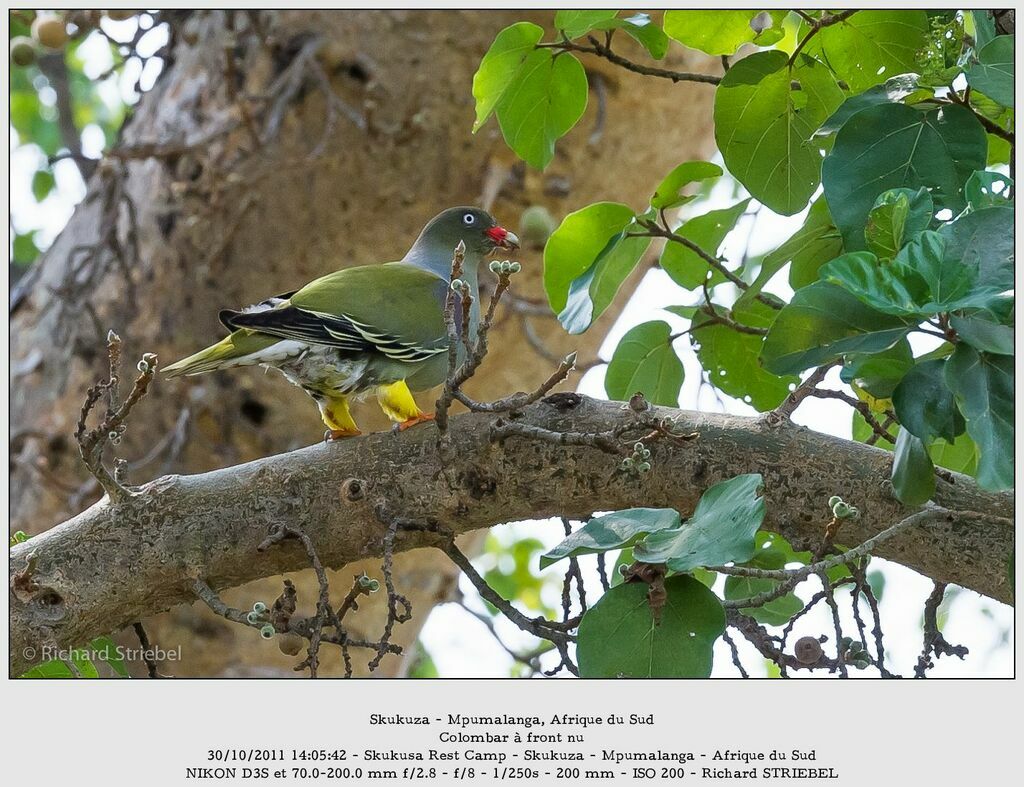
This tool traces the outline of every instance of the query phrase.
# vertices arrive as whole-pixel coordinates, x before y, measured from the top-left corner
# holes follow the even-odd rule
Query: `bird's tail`
[[[208,347],[165,368],[164,373],[167,377],[188,376],[201,374],[224,368],[258,364],[260,351],[276,343],[279,338],[244,329],[235,331],[217,343]]]

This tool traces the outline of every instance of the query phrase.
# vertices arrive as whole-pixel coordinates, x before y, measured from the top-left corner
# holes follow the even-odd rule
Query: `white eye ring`
[[[463,221],[465,225],[471,225],[475,223],[475,215],[468,213],[463,215]]]

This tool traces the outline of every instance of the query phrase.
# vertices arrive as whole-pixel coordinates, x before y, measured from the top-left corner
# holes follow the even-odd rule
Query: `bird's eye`
[[[468,213],[463,215],[463,221],[466,226],[475,224],[475,215]]]

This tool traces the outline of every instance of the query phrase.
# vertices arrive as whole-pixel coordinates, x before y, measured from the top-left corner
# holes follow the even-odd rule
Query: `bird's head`
[[[495,218],[486,211],[475,207],[453,207],[442,212],[433,218],[424,228],[415,245],[424,244],[429,247],[441,251],[449,256],[460,241],[464,242],[468,254],[484,256],[500,249],[508,251],[519,248],[519,239],[514,233],[499,225]]]

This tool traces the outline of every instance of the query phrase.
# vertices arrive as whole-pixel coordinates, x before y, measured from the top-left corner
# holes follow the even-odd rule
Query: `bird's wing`
[[[334,347],[351,352],[379,352],[395,360],[410,362],[421,361],[445,351],[447,334],[442,311],[447,282],[424,270],[402,263],[388,263],[383,265],[357,267],[342,270],[316,280],[275,306],[257,311],[222,313],[221,318],[229,327],[250,329],[285,338]]]

